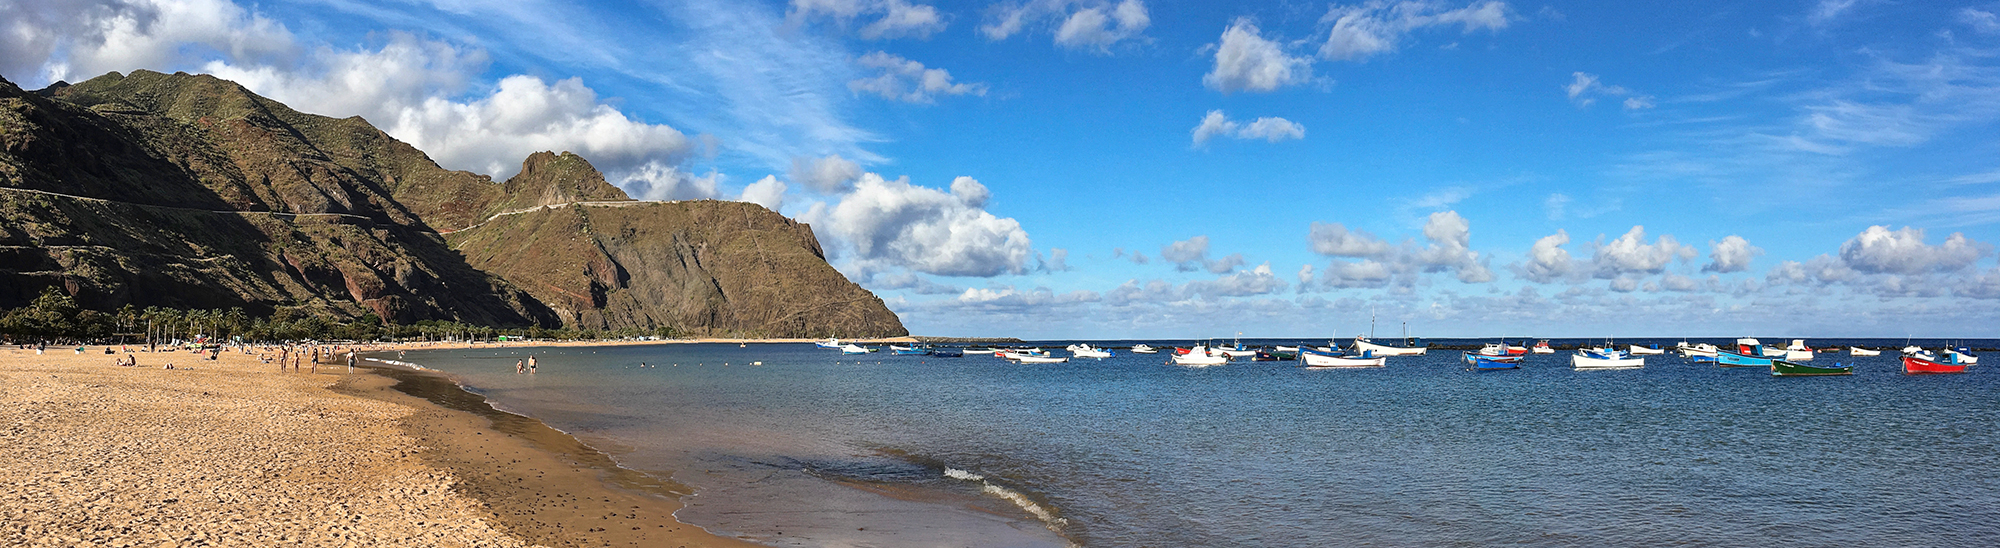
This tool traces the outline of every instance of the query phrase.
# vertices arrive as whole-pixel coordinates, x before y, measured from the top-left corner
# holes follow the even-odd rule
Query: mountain
[[[213,76],[136,71],[28,92],[0,79],[0,219],[0,307],[21,306],[45,287],[58,286],[91,308],[108,309],[127,304],[201,308],[241,306],[261,314],[283,306],[352,318],[371,313],[401,322],[443,318],[487,325],[675,328],[685,333],[750,336],[901,335],[905,330],[882,302],[828,266],[810,228],[753,205],[711,201],[662,204],[632,201],[579,156],[538,152],[524,161],[522,173],[501,184],[479,174],[443,169],[422,152],[355,117],[339,119],[302,113]]]

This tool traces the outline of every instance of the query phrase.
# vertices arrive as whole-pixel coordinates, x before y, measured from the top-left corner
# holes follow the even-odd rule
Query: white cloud
[[[1961,9],[1958,13],[1960,21],[1983,33],[2000,33],[2000,17],[1991,11],[1984,11],[1968,7]]]
[[[1652,108],[1656,105],[1652,96],[1637,94],[1621,86],[1603,84],[1597,76],[1579,71],[1573,73],[1573,81],[1563,87],[1570,100],[1580,108],[1589,106],[1599,97],[1625,97],[1623,105],[1626,110],[1639,110]]]
[[[1528,260],[1524,265],[1517,269],[1517,273],[1523,278],[1538,283],[1548,283],[1568,277],[1572,273],[1573,264],[1569,252],[1560,247],[1570,242],[1570,238],[1565,231],[1559,230],[1556,234],[1543,237],[1537,240],[1531,247]]]
[[[945,69],[927,68],[922,63],[884,52],[878,51],[863,56],[856,61],[863,67],[877,71],[876,76],[849,81],[849,87],[853,92],[878,95],[887,99],[915,103],[932,103],[937,95],[967,95],[984,96],[988,89],[985,83],[957,83]]]
[[[990,190],[974,178],[967,176],[955,177],[950,187],[950,192],[969,207],[983,209],[991,196]]]
[[[687,173],[678,167],[657,162],[651,162],[631,171],[620,185],[632,196],[639,199],[664,201],[683,200],[715,199],[719,197],[719,183],[723,176],[712,171],[704,175]]]
[[[1215,48],[1214,69],[1203,77],[1203,85],[1227,93],[1238,91],[1268,92],[1284,86],[1306,82],[1312,78],[1309,59],[1288,55],[1281,43],[1261,37],[1258,27],[1247,18],[1238,18],[1226,28]]]
[[[830,17],[842,25],[850,24],[865,15],[875,20],[864,25],[858,32],[861,37],[869,40],[908,37],[925,38],[945,28],[946,22],[933,6],[922,4],[912,4],[904,0],[792,0],[786,18],[795,24],[819,16]]]
[[[1572,200],[1568,195],[1561,193],[1552,193],[1545,199],[1544,204],[1547,214],[1547,219],[1555,221],[1564,220],[1567,212],[1567,207]]]
[[[862,176],[863,171],[859,164],[836,154],[818,158],[794,158],[788,174],[791,180],[823,194],[838,194],[851,190],[854,182]]]
[[[1832,22],[1851,9],[1857,4],[1860,0],[1820,0],[1807,15],[1808,22],[1815,26],[1823,26]]]
[[[1313,252],[1318,254],[1335,257],[1372,258],[1387,256],[1393,249],[1391,244],[1369,233],[1360,231],[1350,231],[1340,223],[1327,223],[1313,222],[1309,227],[1308,241]]]
[[[139,68],[162,68],[196,60],[203,55],[220,55],[245,62],[281,64],[293,60],[299,52],[292,33],[282,24],[224,0],[33,0],[0,4],[0,70],[26,85],[30,79],[79,81],[114,71],[127,71]]]
[[[1746,271],[1754,257],[1763,254],[1764,250],[1750,244],[1742,237],[1735,235],[1729,235],[1719,242],[1711,242],[1711,262],[1703,267],[1702,272],[1728,273]]]
[[[1044,21],[1062,20],[1054,30],[1054,41],[1057,45],[1073,49],[1089,49],[1101,53],[1109,53],[1111,47],[1120,42],[1144,40],[1143,32],[1150,24],[1150,14],[1142,0],[1124,0],[1115,4],[1100,0],[1030,0],[1025,2],[993,6],[979,32],[989,40],[1004,40],[1026,29],[1028,25]]]
[[[686,159],[694,142],[673,127],[636,120],[604,102],[577,77],[551,83],[530,75],[512,75],[462,101],[449,97],[485,67],[485,54],[394,32],[385,45],[378,51],[316,50],[311,61],[302,66],[238,64],[222,60],[208,62],[202,70],[299,109],[329,116],[362,116],[385,132],[420,149],[446,168],[469,170],[504,179],[517,172],[521,159],[536,151],[572,151],[588,159],[613,181],[644,177],[639,172],[650,169],[653,175]]]
[[[1404,36],[1422,28],[1458,26],[1467,34],[1482,29],[1497,31],[1505,29],[1510,23],[1507,4],[1497,1],[1476,2],[1461,8],[1447,9],[1445,3],[1433,1],[1406,1],[1393,3],[1381,0],[1373,0],[1363,4],[1348,6],[1334,5],[1321,20],[1322,24],[1330,24],[1331,30],[1318,52],[1322,59],[1359,61],[1375,55],[1394,51]]]
[[[1209,245],[1209,238],[1204,235],[1199,235],[1186,240],[1174,242],[1163,247],[1159,254],[1162,259],[1172,263],[1183,264],[1195,263],[1205,259]],[[1190,266],[1182,270],[1194,270]]]
[[[1229,137],[1239,139],[1263,139],[1273,143],[1288,140],[1302,139],[1306,133],[1303,125],[1282,118],[1272,117],[1261,117],[1247,124],[1228,119],[1221,110],[1211,110],[1204,117],[1201,123],[1192,130],[1194,146],[1201,147],[1214,137]]]
[[[1122,248],[1114,248],[1113,259],[1125,259],[1140,265],[1148,264],[1150,262],[1147,256],[1137,250],[1128,251]]]
[[[925,277],[906,271],[877,273],[860,283],[871,290],[880,291],[907,290],[920,295],[940,295],[961,294],[967,289],[936,282]]]
[[[784,202],[784,195],[788,186],[770,174],[763,178],[746,186],[739,197],[739,201],[755,203],[773,211],[779,211]]]
[[[969,202],[971,198],[983,199],[984,187],[967,179],[964,184],[954,183],[954,192],[910,185],[906,177],[890,181],[872,172],[861,176],[851,192],[830,208],[821,203],[800,217],[851,246],[860,260],[884,263],[934,275],[986,277],[1026,272],[1031,253],[1029,236],[1015,219],[998,217]]]
[[[1871,226],[1839,247],[1839,257],[1846,266],[1860,272],[1872,274],[1918,274],[1930,272],[1950,272],[1963,269],[1992,252],[1992,245],[1967,239],[1962,233],[1952,233],[1941,245],[1931,246],[1924,243],[1924,230],[1907,227],[1893,232],[1885,226]]]
[[[1669,263],[1676,259],[1691,259],[1698,255],[1693,247],[1680,244],[1670,235],[1661,235],[1654,244],[1646,244],[1643,226],[1636,226],[1622,236],[1607,243],[1598,244],[1592,260],[1595,276],[1599,278],[1616,278],[1626,274],[1656,274],[1662,272]]]
[[[1146,7],[1138,0],[1125,0],[1115,6],[1090,7],[1078,10],[1065,19],[1056,32],[1055,41],[1058,45],[1074,48],[1093,48],[1105,54],[1113,44],[1136,37],[1149,26],[1150,20]]]
[[[1271,294],[1285,290],[1290,286],[1287,282],[1275,276],[1268,262],[1251,270],[1241,271],[1210,281],[1200,280],[1189,282],[1184,289],[1185,293],[1211,299],[1223,297],[1238,297]]]
[[[1416,256],[1427,272],[1449,271],[1454,273],[1460,281],[1467,283],[1484,283],[1494,280],[1490,270],[1482,260],[1479,253],[1471,250],[1469,246],[1470,238],[1469,222],[1454,211],[1434,212],[1428,219],[1422,231],[1431,244]]]
[[[1053,272],[1059,272],[1071,270],[1071,266],[1067,265],[1068,251],[1062,248],[1051,248],[1048,259],[1045,264],[1047,270]]]

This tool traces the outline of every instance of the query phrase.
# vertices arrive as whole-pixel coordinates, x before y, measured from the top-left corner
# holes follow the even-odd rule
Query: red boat
[[[1906,373],[1915,374],[1963,373],[1967,365],[1950,365],[1908,356],[1904,356],[1902,360]]]

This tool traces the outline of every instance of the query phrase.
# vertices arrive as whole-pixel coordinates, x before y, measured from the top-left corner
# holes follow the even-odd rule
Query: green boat
[[[1840,366],[1836,362],[1835,367],[1818,367],[1782,360],[1773,360],[1770,369],[1772,376],[1837,376],[1852,375],[1854,366]]]

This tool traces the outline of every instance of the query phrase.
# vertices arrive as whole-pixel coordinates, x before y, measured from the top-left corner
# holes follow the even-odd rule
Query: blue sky
[[[0,41],[0,74],[28,88],[138,68],[216,73],[311,113],[362,116],[449,166],[505,178],[530,151],[554,149],[583,153],[637,198],[752,200],[814,225],[837,268],[883,297],[916,334],[1066,337],[1348,336],[1367,329],[1370,314],[1430,336],[2000,336],[2000,271],[1992,242],[2000,239],[2000,2],[1897,3],[1862,0],[1648,5],[1502,2],[1231,3],[1146,1],[931,2],[922,0],[844,0],[539,3],[161,0],[0,3],[10,27]]]

